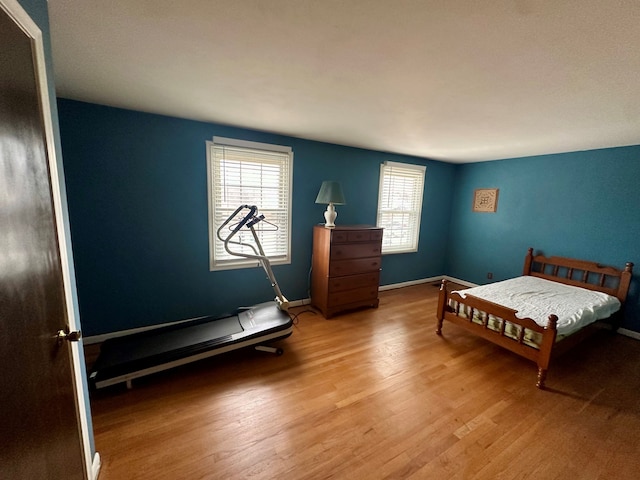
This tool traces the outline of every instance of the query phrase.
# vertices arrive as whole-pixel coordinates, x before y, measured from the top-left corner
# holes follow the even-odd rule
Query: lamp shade
[[[346,204],[344,196],[340,183],[336,181],[323,181],[319,192],[315,201],[315,203],[324,204],[329,204],[342,205]]]

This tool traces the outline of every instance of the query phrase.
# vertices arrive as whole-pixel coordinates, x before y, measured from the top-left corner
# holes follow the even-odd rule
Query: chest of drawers
[[[340,312],[361,307],[377,307],[379,302],[378,297],[379,280],[381,265],[381,246],[383,229],[369,226],[339,226],[329,229],[319,225],[314,227],[313,238],[313,254],[311,284],[311,304],[321,311],[327,319]]]

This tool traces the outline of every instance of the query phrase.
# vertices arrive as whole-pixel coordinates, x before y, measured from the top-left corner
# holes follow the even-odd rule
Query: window
[[[413,252],[418,251],[421,212],[426,166],[389,162],[381,163],[377,221],[377,226],[384,228],[382,247],[382,254]]]
[[[210,270],[217,270],[257,266],[257,261],[230,255],[224,248],[223,242],[218,239],[216,233],[220,225],[240,206],[244,204],[257,206],[260,213],[264,215],[266,220],[278,228],[273,228],[264,222],[257,224],[255,228],[265,253],[273,264],[285,264],[290,262],[291,188],[293,153],[290,147],[250,142],[218,137],[214,137],[212,142],[207,142],[207,159],[209,206]],[[247,230],[233,237],[234,239],[254,244],[251,232]],[[254,253],[251,249],[234,245],[233,248],[244,253]]]

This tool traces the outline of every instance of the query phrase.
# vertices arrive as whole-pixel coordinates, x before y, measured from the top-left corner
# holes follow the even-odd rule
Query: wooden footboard
[[[538,367],[537,387],[543,389],[557,333],[556,325],[559,317],[551,314],[546,327],[542,327],[530,318],[517,318],[515,310],[469,295],[463,297],[456,293],[450,292],[447,287],[447,281],[443,280],[440,288],[437,312],[437,334],[442,336],[442,326],[445,319],[466,329],[473,333],[536,363]],[[539,334],[541,339],[535,348],[527,339],[527,332],[534,332]]]

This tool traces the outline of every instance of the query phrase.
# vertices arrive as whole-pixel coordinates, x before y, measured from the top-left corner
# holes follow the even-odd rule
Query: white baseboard
[[[441,278],[447,279],[445,280],[460,284],[465,286],[472,287],[478,286],[478,284],[477,284],[453,277],[447,276],[446,275]]]
[[[640,332],[638,332],[631,330],[623,328],[618,328],[617,333],[638,340],[640,340]]]
[[[191,322],[205,318],[204,316],[202,317],[198,317],[177,321],[141,327],[102,334],[84,337],[83,338],[83,344],[88,345],[100,343],[110,339],[157,329]],[[303,299],[305,300],[290,301],[289,304],[291,307],[295,307],[309,304],[310,299]]]
[[[98,335],[86,337],[82,340],[86,345],[104,342],[109,339],[156,329],[160,328],[194,321],[204,317],[195,318],[178,321],[125,330]],[[379,291],[384,291],[427,283],[441,282],[443,278],[448,281],[470,287],[479,286],[477,284],[453,277],[445,275],[392,284],[379,286]],[[640,333],[629,329],[619,328],[618,333],[635,339],[640,340]],[[291,307],[296,307],[310,304],[310,298],[288,302]]]
[[[384,291],[389,290],[411,286],[419,285],[419,284],[439,282],[442,280],[443,276],[434,277],[398,283],[385,285],[379,287],[379,291]]]
[[[97,480],[98,478],[101,466],[101,460],[100,455],[97,451],[94,456],[93,461],[91,468],[91,480]]]
[[[91,336],[83,337],[83,344],[88,345],[101,343],[107,340],[133,334],[154,330],[160,328],[182,324],[198,320],[205,317],[196,317],[188,319],[177,321],[124,330]],[[379,287],[379,291],[383,291],[422,284],[427,283],[439,282],[444,278],[453,282],[468,286],[476,286],[475,284],[451,277],[441,275],[433,277],[398,283],[385,285]],[[288,302],[291,307],[296,307],[310,304],[310,298]]]
[[[143,332],[157,329],[163,327],[171,326],[195,321],[205,317],[197,317],[194,318],[171,322],[124,330],[91,336],[83,337],[83,343],[86,345],[101,343],[109,339]]]
[[[440,283],[444,278],[448,281],[471,287],[478,286],[476,284],[452,277],[444,275],[427,278],[393,284],[384,285],[379,287],[379,291],[383,291],[417,285],[427,283]]]

